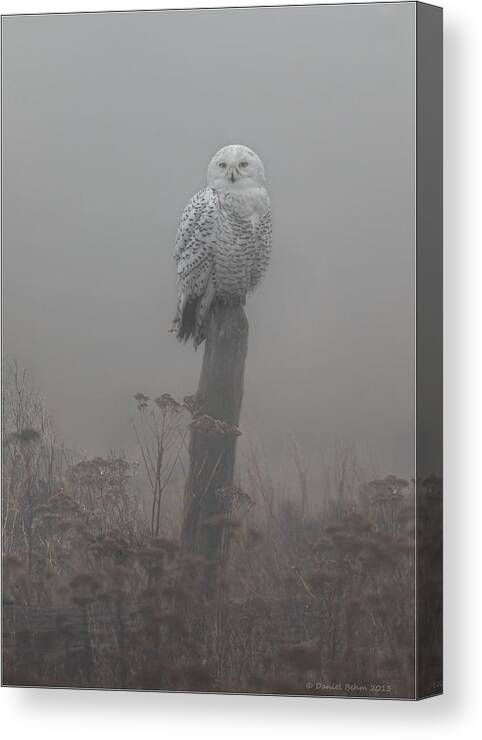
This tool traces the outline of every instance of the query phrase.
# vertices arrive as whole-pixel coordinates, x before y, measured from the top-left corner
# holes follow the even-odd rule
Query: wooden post
[[[206,561],[207,586],[210,591],[215,585],[223,549],[224,529],[221,523],[224,517],[230,513],[229,491],[233,483],[237,435],[243,392],[244,369],[247,351],[248,323],[244,309],[240,303],[222,302],[218,300],[212,307],[209,315],[203,363],[195,401],[190,443],[190,467],[184,495],[184,517],[182,543],[184,552],[200,556]]]

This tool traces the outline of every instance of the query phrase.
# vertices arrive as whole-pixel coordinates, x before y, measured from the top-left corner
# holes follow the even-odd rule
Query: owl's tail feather
[[[216,292],[212,276],[208,279],[203,295],[198,300],[195,310],[195,322],[194,345],[195,349],[203,342],[206,337],[207,318],[211,307],[215,297]]]
[[[185,301],[184,305],[179,306],[178,311],[173,323],[173,330],[177,338],[182,342],[187,342],[190,338],[195,336],[196,330],[196,310],[200,299],[198,298]]]
[[[205,330],[207,317],[215,296],[215,289],[213,280],[209,279],[205,287],[204,293],[200,296],[188,298],[181,296],[179,300],[176,315],[173,322],[171,331],[176,334],[177,338],[182,342],[186,342],[192,337],[195,349],[205,340],[206,334]]]

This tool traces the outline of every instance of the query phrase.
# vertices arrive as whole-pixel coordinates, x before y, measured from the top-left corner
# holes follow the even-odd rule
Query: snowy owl
[[[204,340],[208,313],[215,299],[244,304],[247,293],[256,287],[268,266],[271,246],[271,213],[269,196],[265,186],[265,172],[260,157],[244,145],[230,145],[222,148],[212,157],[207,170],[207,186],[192,197],[183,212],[176,236],[174,256],[177,262],[178,290],[178,304],[172,330],[182,342],[192,337],[195,348]]]

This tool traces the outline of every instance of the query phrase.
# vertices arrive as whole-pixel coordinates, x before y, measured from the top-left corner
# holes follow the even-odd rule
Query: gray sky
[[[244,143],[259,153],[265,164],[273,208],[274,234],[272,265],[264,282],[247,304],[250,333],[242,427],[274,460],[289,434],[296,436],[309,456],[337,442],[355,443],[388,473],[413,474],[414,312],[414,4],[15,17],[3,19],[4,197],[4,351],[31,369],[64,438],[92,454],[134,445],[129,423],[133,393],[187,395],[196,388],[203,351],[179,345],[168,331],[175,306],[175,264],[171,256],[178,218],[190,195],[205,185],[205,170],[212,153],[227,143]]]

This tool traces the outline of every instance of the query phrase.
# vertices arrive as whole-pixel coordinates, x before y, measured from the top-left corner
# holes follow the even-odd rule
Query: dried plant
[[[204,525],[222,534],[230,546],[223,549],[215,593],[206,591],[205,576],[207,564],[202,557],[187,554],[163,524],[163,494],[169,485],[181,500],[183,452],[192,414],[189,398],[180,403],[166,393],[155,398],[136,393],[137,415],[133,423],[152,502],[149,516],[144,517],[138,494],[143,482],[136,465],[119,454],[68,459],[19,370],[12,374],[4,441],[4,505],[1,517],[4,535],[4,679],[6,683],[186,690],[256,691],[270,693],[310,693],[307,687],[322,682],[332,694],[344,693],[337,681],[362,683],[373,678],[393,687],[393,695],[409,695],[412,681],[414,604],[413,581],[415,555],[414,484],[395,476],[364,478],[353,451],[338,448],[324,481],[317,485],[301,448],[292,442],[285,447],[295,487],[280,482],[252,447],[238,475],[239,484],[217,490],[220,508]],[[431,476],[418,483],[422,492],[417,520],[425,522],[441,513],[441,480]],[[418,555],[429,563],[441,548],[438,538],[420,537]],[[195,419],[219,436],[239,433],[203,416]],[[423,587],[436,598],[437,586],[428,569]]]
[[[181,404],[170,395],[165,393],[153,400],[148,396],[137,392],[134,397],[137,403],[138,416],[132,423],[152,495],[151,520],[150,524],[152,537],[158,537],[160,532],[162,495],[172,479],[177,466],[181,465],[181,455],[185,447],[185,442],[187,431],[183,422],[182,411],[189,406]]]

